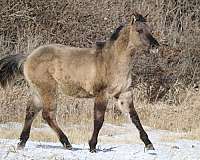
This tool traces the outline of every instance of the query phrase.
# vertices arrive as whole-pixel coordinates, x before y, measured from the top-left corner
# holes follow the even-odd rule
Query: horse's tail
[[[18,54],[14,55],[10,55],[5,57],[1,59],[0,60],[0,87],[1,85],[4,89],[7,85],[10,85],[16,78],[20,76],[24,76],[23,71],[23,65],[25,60],[27,56],[22,54]]]

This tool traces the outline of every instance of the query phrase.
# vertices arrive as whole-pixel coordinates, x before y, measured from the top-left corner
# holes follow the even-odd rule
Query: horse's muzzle
[[[153,48],[158,48],[159,47],[159,43],[158,42],[150,33],[147,37],[148,37],[150,43],[150,47]]]

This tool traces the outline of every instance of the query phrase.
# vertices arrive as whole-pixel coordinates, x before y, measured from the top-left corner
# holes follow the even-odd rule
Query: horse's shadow
[[[36,146],[36,148],[49,149],[64,149],[64,147],[60,146],[50,145],[44,144],[40,144]]]
[[[51,149],[66,149],[62,146],[49,145],[45,144],[40,144],[36,146],[36,148]],[[97,154],[99,152],[110,152],[114,151],[115,148],[118,148],[118,146],[114,146],[114,147],[105,148],[101,149],[102,148],[97,148],[96,150]],[[89,150],[89,148],[74,147],[69,151],[78,151]]]
[[[113,152],[115,148],[118,148],[118,146],[114,146],[114,147],[105,148],[101,149],[96,149],[97,152]]]

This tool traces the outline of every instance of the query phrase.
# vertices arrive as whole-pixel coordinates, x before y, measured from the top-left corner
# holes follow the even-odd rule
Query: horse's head
[[[141,15],[137,13],[134,13],[133,18],[130,24],[130,30],[129,41],[129,45],[133,45],[135,47],[140,47],[145,46],[149,48],[153,48],[159,46],[159,44],[157,40],[152,36],[151,29],[146,23],[146,18]]]

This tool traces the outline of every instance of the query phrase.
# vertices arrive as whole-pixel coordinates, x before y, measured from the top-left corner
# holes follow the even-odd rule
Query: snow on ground
[[[17,150],[16,147],[18,140],[0,139],[0,160],[53,160],[200,160],[200,141],[184,140],[182,139],[171,142],[164,142],[160,137],[172,135],[176,135],[177,133],[159,130],[148,129],[148,134],[153,143],[156,150],[152,152],[148,152],[144,150],[144,145],[141,143],[125,144],[119,143],[118,139],[122,138],[126,139],[126,137],[131,133],[125,133],[112,136],[112,143],[109,139],[108,143],[99,143],[97,147],[98,148],[97,153],[90,153],[88,149],[88,144],[73,144],[73,150],[67,150],[62,147],[60,143],[44,142],[36,142],[28,141],[26,146],[24,150]],[[108,124],[104,126],[116,128],[116,126]],[[128,127],[130,125],[124,125]]]

